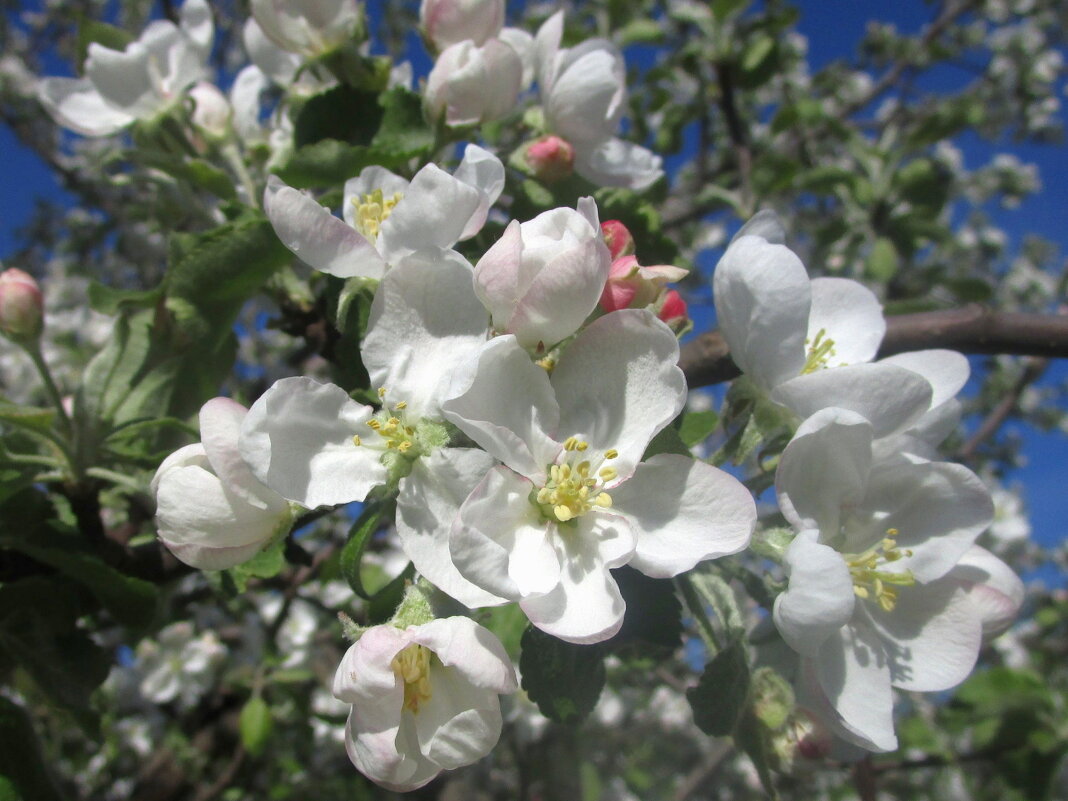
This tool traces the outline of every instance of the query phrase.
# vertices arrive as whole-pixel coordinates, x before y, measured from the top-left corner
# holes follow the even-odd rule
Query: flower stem
[[[23,346],[30,357],[41,377],[47,393],[56,410],[65,434],[69,437],[72,431],[71,421],[62,402],[62,398],[40,350],[39,343],[35,342]]]
[[[256,209],[260,206],[257,188],[234,141],[229,141],[221,147],[221,154],[239,181],[247,197],[247,203]]]
[[[722,644],[714,627],[706,612],[704,605],[687,575],[678,575],[674,580],[679,591],[696,624],[698,631],[708,650],[710,657],[721,650]]]

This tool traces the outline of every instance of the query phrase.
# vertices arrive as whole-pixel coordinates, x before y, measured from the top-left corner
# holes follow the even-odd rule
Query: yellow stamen
[[[377,189],[370,193],[351,200],[356,210],[354,221],[355,228],[372,242],[376,240],[380,232],[382,223],[389,217],[393,209],[402,198],[402,194],[398,192],[386,199],[381,189]]]
[[[827,367],[827,361],[836,354],[833,340],[826,336],[826,330],[821,328],[817,333],[815,339],[811,341],[806,338],[806,345],[810,344],[806,360],[800,374],[809,374]]]
[[[412,644],[405,648],[392,659],[391,666],[394,672],[404,683],[404,697],[403,706],[414,714],[418,713],[421,705],[431,698],[432,694],[430,679],[431,652],[424,645]]]
[[[898,548],[896,541],[898,530],[891,527],[878,545],[859,555],[844,555],[853,580],[854,593],[857,597],[867,600],[873,598],[884,611],[892,611],[896,605],[899,587],[915,585],[916,581],[911,571],[893,572],[878,569],[883,564],[891,563],[912,555],[911,550]]]

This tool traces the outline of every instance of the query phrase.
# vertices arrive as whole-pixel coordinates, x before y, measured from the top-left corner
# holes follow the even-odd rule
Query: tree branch
[[[1068,358],[1068,316],[1001,312],[989,309],[978,304],[971,304],[961,308],[888,317],[886,333],[878,356],[935,348],[946,348],[969,354],[1004,354],[1056,358]],[[742,374],[731,358],[728,345],[718,331],[703,333],[682,347],[679,363],[685,374],[690,387],[706,386],[727,381]]]
[[[1049,358],[1030,358],[1027,362],[1020,376],[1014,384],[1010,392],[1005,395],[991,411],[976,431],[957,452],[956,458],[962,461],[969,461],[975,457],[980,446],[987,440],[994,436],[1016,407],[1024,390],[1041,376],[1049,365]]]

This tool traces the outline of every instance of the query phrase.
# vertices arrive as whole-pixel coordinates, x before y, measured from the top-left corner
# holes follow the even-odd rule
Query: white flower
[[[494,155],[476,145],[468,145],[463,159],[452,176],[431,163],[422,168],[410,182],[379,166],[369,167],[345,183],[343,221],[335,217],[311,197],[288,186],[272,175],[264,197],[264,209],[281,241],[311,267],[336,276],[381,278],[389,266],[417,250],[447,248],[476,234],[484,224],[490,209],[504,187],[504,167]]]
[[[394,791],[409,791],[425,785],[442,771],[470,764],[492,750],[502,730],[499,695],[517,690],[516,676],[501,643],[488,630],[463,617],[452,617],[402,629],[387,624],[368,629],[348,650],[337,670],[332,691],[336,697],[352,706],[346,729],[346,750],[355,767],[375,782]]]
[[[217,139],[223,139],[229,134],[233,112],[230,104],[226,98],[214,84],[202,81],[194,85],[188,93],[194,104],[191,116],[191,120],[194,126],[207,136]]]
[[[154,640],[145,638],[137,647],[138,668],[142,675],[140,690],[144,697],[157,704],[168,703],[177,699],[183,707],[191,707],[201,695],[209,689],[216,671],[225,659],[226,649],[214,632],[208,631],[196,636],[193,625],[185,620],[170,625],[160,631]]]
[[[189,565],[206,570],[218,570],[234,566],[251,558],[292,522],[292,513],[287,501],[256,480],[238,453],[238,432],[247,410],[228,398],[215,398],[205,403],[200,412],[201,443],[185,446],[166,458],[157,471],[150,485],[157,502],[156,521],[160,539],[177,558]]]
[[[472,40],[476,46],[480,46],[500,32],[504,21],[505,13],[505,0],[423,0],[420,6],[420,24],[426,37],[440,50],[466,40]]]
[[[573,334],[596,307],[609,274],[611,257],[601,234],[596,205],[591,198],[581,198],[576,209],[558,208],[545,212],[528,222],[511,221],[502,236],[481,258],[475,268],[475,291],[492,315],[493,328],[498,332],[514,334],[520,345],[527,349],[543,351]]]
[[[921,692],[946,690],[966,678],[977,657],[985,619],[993,623],[1008,605],[974,587],[985,581],[987,561],[966,573],[960,564],[975,538],[990,523],[993,503],[979,479],[962,465],[932,462],[872,461],[873,425],[855,413],[831,407],[804,421],[782,455],[775,481],[783,516],[800,532],[784,556],[790,586],[775,601],[773,620],[786,642],[802,656],[798,702],[815,713],[843,739],[872,751],[895,749],[891,687]],[[987,612],[979,604],[989,601],[992,608]],[[1006,592],[990,590],[1004,599]]]
[[[356,28],[363,18],[362,6],[354,0],[251,0],[251,13],[265,35],[282,49],[310,59],[326,54],[338,48],[352,38]]]
[[[569,141],[575,150],[575,171],[597,185],[644,189],[662,176],[661,159],[645,148],[617,138],[616,133],[627,106],[625,68],[622,57],[614,45],[604,39],[590,39],[573,48],[560,49],[563,30],[563,11],[549,18],[538,31],[535,44],[539,87],[548,130]]]
[[[479,46],[470,40],[461,41],[446,48],[437,59],[427,79],[425,91],[425,101],[431,119],[443,119],[448,126],[474,125],[503,118],[515,109],[518,96],[522,88],[524,66],[521,56],[510,43],[494,38]]]
[[[445,416],[505,465],[492,469],[462,505],[450,538],[451,557],[462,575],[495,595],[518,601],[533,624],[553,635],[574,642],[596,642],[612,636],[621,624],[625,605],[609,569],[628,563],[652,577],[672,577],[703,560],[739,551],[747,545],[756,518],[751,495],[734,478],[706,464],[679,455],[659,455],[639,464],[649,440],[678,414],[685,401],[685,381],[676,364],[678,348],[675,336],[647,310],[624,310],[604,316],[585,329],[565,350],[550,377],[510,335],[498,337],[485,345],[468,388],[442,405]]]
[[[448,531],[459,504],[492,465],[492,458],[476,448],[447,448],[449,436],[441,421],[440,403],[457,377],[461,375],[488,337],[488,318],[472,287],[472,267],[454,251],[429,251],[405,257],[384,278],[373,301],[363,347],[364,362],[374,386],[381,388],[382,411],[354,402],[342,388],[300,377],[278,380],[252,407],[241,434],[241,450],[252,471],[282,496],[311,508],[363,500],[374,486],[399,481],[397,530],[404,549],[419,571],[440,589],[472,608],[504,602],[470,583],[457,572],[448,555]]]
[[[45,78],[37,85],[40,100],[59,124],[88,136],[102,136],[114,133],[139,120],[147,120],[164,113],[180,99],[185,89],[203,77],[214,34],[211,10],[205,0],[187,0],[181,11],[180,27],[168,21],[153,21],[137,40],[120,52],[96,43],[90,43],[81,78]]]
[[[861,413],[875,426],[877,438],[916,428],[915,438],[929,442],[937,432],[921,433],[927,423],[940,432],[946,419],[952,421],[953,404],[946,405],[968,378],[968,364],[963,355],[943,350],[914,352],[872,363],[886,329],[881,306],[872,292],[857,282],[839,278],[809,279],[801,260],[782,243],[782,228],[771,213],[760,213],[739,232],[716,267],[713,278],[714,299],[720,328],[738,367],[775,402],[788,408],[802,419],[830,405]],[[935,414],[920,421],[929,411]]]

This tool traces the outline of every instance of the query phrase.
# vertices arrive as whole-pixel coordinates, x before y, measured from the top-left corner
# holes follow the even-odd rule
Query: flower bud
[[[626,254],[613,261],[600,301],[601,308],[607,312],[628,308],[643,308],[655,304],[662,302],[666,299],[663,286],[668,282],[681,280],[687,274],[686,270],[668,265],[659,265],[647,267],[639,265],[635,256]],[[678,304],[673,301],[668,311],[678,311]],[[681,305],[685,313],[685,303]]]
[[[527,145],[524,154],[526,165],[537,178],[544,183],[550,184],[572,175],[575,156],[574,149],[566,140],[554,135],[548,135]]]
[[[480,47],[468,39],[449,47],[441,54],[428,76],[425,93],[425,102],[431,117],[436,120],[444,116],[446,124],[450,126],[473,125],[502,118],[514,109],[520,90],[523,74],[523,63],[518,53],[509,45],[497,39],[491,39]]]
[[[425,35],[439,51],[465,40],[472,40],[478,47],[501,32],[505,14],[504,0],[423,0],[420,10],[420,22]]]
[[[27,273],[14,267],[0,273],[0,332],[14,340],[27,342],[35,340],[40,336],[43,328],[43,297],[37,282]]]
[[[688,316],[688,310],[687,305],[679,293],[675,290],[669,290],[665,295],[658,312],[658,317],[672,328],[674,328],[680,323],[684,324]]]
[[[209,82],[199,82],[190,89],[188,93],[194,104],[191,119],[193,124],[206,138],[219,140],[224,139],[229,135],[232,116],[232,110],[230,104],[218,88]]]
[[[536,351],[553,345],[574,333],[595,307],[604,287],[610,266],[610,258],[600,233],[595,204],[589,197],[579,200],[578,209],[558,208],[545,212],[528,222],[513,221],[500,239],[486,253],[475,268],[475,292],[492,314],[493,327],[499,332],[514,334],[522,347]]]
[[[602,223],[601,227],[605,242],[609,249],[613,262],[623,256],[628,256],[635,253],[635,244],[632,234],[620,220],[609,220]]]

